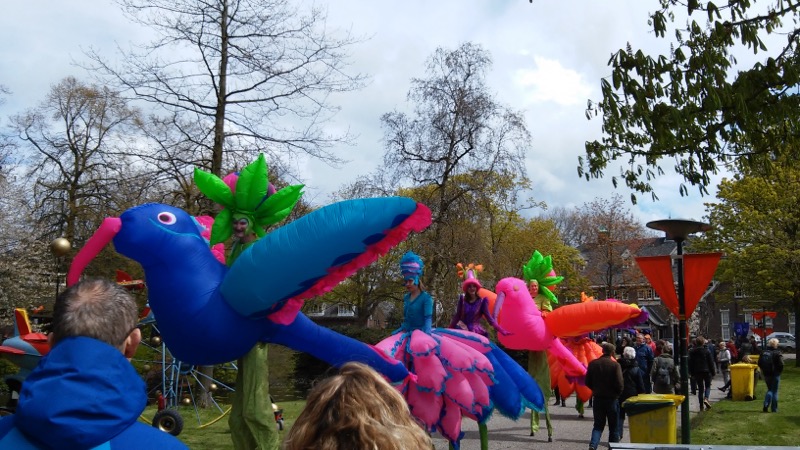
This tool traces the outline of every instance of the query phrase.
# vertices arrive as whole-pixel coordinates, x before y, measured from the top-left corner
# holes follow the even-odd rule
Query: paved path
[[[588,448],[593,422],[592,409],[587,407],[583,419],[579,418],[575,406],[574,394],[566,402],[566,407],[550,406],[551,417],[553,425],[553,442],[548,442],[546,428],[530,437],[530,412],[525,413],[517,422],[496,414],[488,423],[489,450],[510,449],[582,450]],[[465,435],[461,442],[461,450],[480,450],[480,444],[477,424],[470,420],[463,420],[463,428]],[[712,382],[711,400],[712,405],[726,395],[716,388],[723,385],[721,375],[717,375]],[[437,433],[433,437],[436,450],[444,450],[448,448],[447,441]],[[690,396],[690,409],[692,416],[700,413],[697,396]],[[628,420],[626,419],[622,442],[629,442]],[[601,440],[600,448],[608,448],[607,427]],[[681,411],[679,406],[676,419],[679,427],[681,420]]]

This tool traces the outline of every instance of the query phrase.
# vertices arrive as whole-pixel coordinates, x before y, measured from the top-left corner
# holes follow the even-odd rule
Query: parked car
[[[793,338],[791,339],[795,339],[795,337],[793,334],[786,332],[774,332],[768,335],[767,336],[767,340],[771,339],[772,338],[777,338],[781,336],[787,336]]]
[[[789,335],[780,335],[773,337],[778,340],[778,348],[783,352],[794,352],[796,348],[796,342],[793,336]]]

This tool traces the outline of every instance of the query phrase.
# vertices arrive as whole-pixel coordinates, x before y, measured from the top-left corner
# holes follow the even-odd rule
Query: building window
[[[738,298],[737,299],[746,297],[746,294],[743,287],[738,285],[737,285],[734,290],[734,298]]]
[[[729,340],[731,336],[730,323],[730,311],[726,309],[720,311],[721,330],[722,334],[721,338],[725,341]]]
[[[763,322],[755,319],[753,315],[755,313],[759,313],[763,311],[757,310],[747,310],[745,313],[745,321],[749,323],[751,327],[761,327],[762,323],[766,328],[773,328],[773,319],[767,316],[763,317]]]
[[[619,300],[623,301],[627,301],[628,299],[628,292],[629,291],[625,290],[621,292],[621,296],[620,296]]]
[[[637,291],[637,300],[643,300],[647,298],[647,290],[645,289],[640,289],[638,290]]]
[[[305,311],[306,315],[310,317],[319,316],[323,316],[325,309],[325,304],[321,302],[312,302],[306,304]]]
[[[355,316],[355,307],[351,305],[347,305],[339,304],[337,307],[338,311],[337,312],[337,316],[342,317],[351,317]]]

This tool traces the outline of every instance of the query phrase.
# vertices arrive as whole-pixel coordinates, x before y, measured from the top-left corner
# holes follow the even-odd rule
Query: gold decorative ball
[[[212,392],[217,390],[218,389],[218,385],[215,383],[211,383],[209,386],[209,390],[212,391]]]
[[[152,344],[156,345],[160,345],[161,343],[161,339],[159,336],[155,336],[151,338],[151,340]]]
[[[152,368],[151,365],[147,364],[146,364],[142,367],[145,372],[149,372]]]
[[[61,237],[56,239],[52,241],[50,245],[50,249],[53,254],[58,257],[62,257],[68,255],[71,250],[71,245],[70,241],[65,238]]]
[[[187,406],[191,405],[192,401],[191,398],[187,397],[185,397],[182,399],[182,403]]]

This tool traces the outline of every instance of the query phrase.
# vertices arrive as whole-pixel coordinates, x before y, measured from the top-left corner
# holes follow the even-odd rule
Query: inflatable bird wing
[[[582,402],[587,402],[593,393],[588,387],[572,378],[566,374],[557,358],[553,355],[548,354],[548,359],[550,367],[551,388],[558,388],[560,396],[566,400],[574,391],[578,399]],[[588,337],[562,338],[561,340],[564,344],[582,364],[588,367],[589,362],[600,357],[602,353],[601,347]]]
[[[68,284],[76,284],[84,268],[111,241],[118,252],[137,261],[143,267],[149,292],[149,304],[158,320],[163,339],[175,357],[189,364],[210,365],[232,361],[242,356],[259,341],[281,344],[313,355],[335,366],[351,361],[366,362],[393,381],[401,381],[409,374],[403,365],[370,346],[316,325],[299,311],[303,300],[324,293],[360,268],[373,262],[407,237],[411,231],[418,232],[430,225],[431,217],[428,208],[408,198],[393,197],[344,201],[321,208],[271,232],[252,245],[228,268],[214,257],[194,218],[181,209],[162,204],[146,204],[127,210],[118,218],[107,218],[76,256],[68,274]]]

